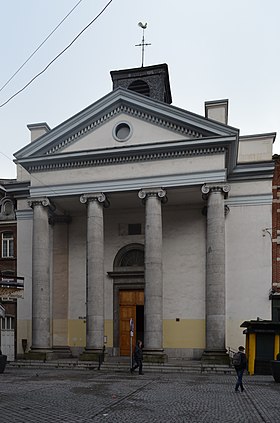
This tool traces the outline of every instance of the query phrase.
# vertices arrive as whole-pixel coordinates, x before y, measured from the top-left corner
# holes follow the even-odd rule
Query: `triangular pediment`
[[[192,113],[121,88],[118,88],[79,113],[48,132],[19,151],[15,155],[16,159],[20,162],[41,157],[49,158],[54,155],[65,154],[72,154],[76,152],[101,150],[113,148],[125,148],[148,144],[170,142],[178,142],[186,140],[194,141],[210,137],[222,137],[236,135],[239,130],[210,120]],[[123,139],[118,139],[117,128],[122,123],[127,126],[128,136]]]
[[[158,125],[152,124],[144,119],[140,119],[133,116],[129,116],[125,113],[121,113],[116,116],[114,116],[103,125],[95,129],[95,131],[90,131],[78,139],[74,139],[60,149],[60,153],[76,152],[112,148],[131,147],[159,142],[176,141],[188,139],[192,139],[191,135],[185,134],[183,135],[171,129],[167,129]]]

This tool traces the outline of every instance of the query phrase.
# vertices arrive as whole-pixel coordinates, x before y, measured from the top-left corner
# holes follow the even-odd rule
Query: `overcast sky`
[[[204,101],[229,98],[229,124],[240,129],[242,135],[279,132],[274,145],[274,153],[280,153],[280,56],[279,52],[280,28],[280,0],[271,0],[113,0],[104,13],[79,37],[77,41],[25,90],[0,109],[0,178],[16,178],[16,169],[13,161],[13,154],[31,141],[26,124],[46,122],[53,128],[112,90],[110,71],[141,66],[141,48],[134,46],[142,40],[142,31],[138,26],[139,21],[149,23],[145,33],[145,42],[153,44],[145,50],[145,66],[168,63],[173,105],[204,115]],[[0,0],[1,9],[0,42],[1,69],[0,76],[1,88],[8,80],[78,2],[78,0],[18,0],[8,1]],[[22,69],[0,93],[1,104],[20,89],[72,41],[75,37],[107,4],[109,0],[82,0],[72,13]]]

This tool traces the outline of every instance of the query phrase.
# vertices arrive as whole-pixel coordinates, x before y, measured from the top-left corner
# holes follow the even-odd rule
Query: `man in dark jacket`
[[[235,387],[235,392],[239,392],[239,385],[242,393],[244,391],[243,382],[242,380],[244,371],[247,367],[247,360],[246,356],[244,352],[245,348],[243,346],[239,346],[237,355],[238,354],[240,355],[239,364],[234,366],[237,374],[237,381]]]
[[[142,341],[140,340],[138,340],[135,347],[134,354],[134,360],[136,364],[130,369],[131,373],[137,368],[139,367],[139,375],[143,375],[142,368],[143,357],[142,346]]]

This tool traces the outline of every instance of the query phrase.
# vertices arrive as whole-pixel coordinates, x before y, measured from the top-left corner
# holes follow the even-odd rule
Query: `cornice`
[[[83,152],[61,155],[56,155],[48,157],[41,157],[18,162],[23,166],[31,173],[38,172],[42,172],[66,169],[91,167],[108,166],[118,164],[124,164],[134,162],[158,161],[198,156],[208,155],[225,154],[227,151],[227,146],[223,145],[219,146],[216,142],[202,145],[195,145],[182,142],[181,144],[170,143],[159,145],[147,145],[135,148],[119,149],[108,149],[107,151],[97,150],[90,152]]]
[[[272,194],[257,194],[255,195],[245,195],[229,197],[226,201],[225,199],[225,204],[231,207],[235,207],[242,206],[247,205],[245,206],[266,205],[271,205],[272,203]]]
[[[266,162],[260,162],[241,164],[236,165],[236,166],[231,173],[228,178],[229,181],[241,180],[264,179],[272,179],[274,171],[274,161],[268,161]]]

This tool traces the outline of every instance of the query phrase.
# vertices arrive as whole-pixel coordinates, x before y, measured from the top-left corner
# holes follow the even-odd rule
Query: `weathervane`
[[[142,65],[141,65],[143,68],[144,64],[144,50],[145,46],[148,46],[152,44],[148,43],[145,43],[144,32],[144,31],[147,27],[147,23],[143,24],[142,22],[139,22],[138,25],[140,27],[143,29],[142,42],[139,44],[138,44],[134,46],[138,46],[142,47]]]

